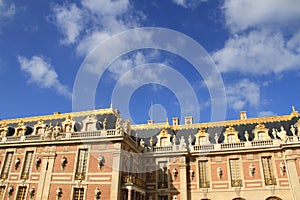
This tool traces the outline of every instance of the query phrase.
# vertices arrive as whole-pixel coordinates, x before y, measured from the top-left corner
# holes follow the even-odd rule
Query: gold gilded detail
[[[119,116],[119,112],[117,110],[109,109],[101,109],[101,110],[83,111],[81,112],[65,113],[60,114],[57,112],[52,115],[38,116],[28,117],[24,118],[8,119],[4,120],[0,120],[1,125],[2,124],[5,123],[7,124],[18,123],[21,121],[26,122],[30,122],[42,120],[47,121],[45,120],[60,119],[66,118],[71,115],[72,117],[85,116],[90,115],[88,114],[92,113],[96,115],[113,114],[116,116]]]

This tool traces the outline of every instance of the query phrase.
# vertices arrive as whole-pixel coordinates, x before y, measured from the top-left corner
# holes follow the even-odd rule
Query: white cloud
[[[237,0],[225,0],[223,7],[225,13],[226,23],[229,28],[234,32],[238,31],[242,31],[252,27],[258,26],[262,26],[278,24],[284,24],[289,21],[294,20],[299,20],[300,14],[300,1],[298,0],[245,0],[235,1]]]
[[[287,47],[287,43],[281,33],[275,33],[264,30],[256,30],[246,34],[241,34],[231,38],[227,40],[224,48],[214,53],[213,57],[222,72],[238,71],[243,73],[258,74],[264,75],[272,73],[280,73],[287,70],[298,69],[300,68],[300,54],[291,49]],[[291,41],[291,46],[299,41],[295,38],[294,42]]]
[[[173,4],[174,3],[185,8],[194,8],[202,2],[206,2],[208,0],[173,0]]]
[[[48,60],[42,56],[34,56],[30,59],[20,56],[18,56],[18,61],[20,65],[22,71],[23,71],[29,75],[29,78],[28,83],[34,83],[38,85],[39,87],[44,88],[51,88],[55,89],[57,93],[66,97],[70,98],[71,94],[67,87],[68,86],[63,85],[58,79],[58,76]]]
[[[262,111],[258,113],[258,117],[274,116],[278,115],[277,114],[271,111]]]
[[[247,79],[244,79],[240,81],[227,87],[226,88],[226,93],[228,106],[233,109],[239,111],[243,109],[247,106],[253,106],[255,107],[259,105],[260,101],[260,90],[259,85]]]
[[[0,20],[1,24],[0,25],[2,24],[5,19],[12,18],[16,13],[17,9],[14,3],[8,0],[0,0]]]
[[[105,0],[101,1],[95,0],[85,0],[76,5],[77,4],[55,5],[53,8],[53,15],[50,17],[53,19],[53,23],[57,26],[63,36],[62,43],[67,45],[76,43],[76,53],[81,56],[85,56],[98,44],[114,34],[137,26],[137,21],[131,13],[133,12],[128,12],[130,8],[128,0],[115,0],[117,1]]]
[[[126,12],[129,6],[129,1],[127,0],[114,0],[116,1],[108,0],[100,0],[102,1],[96,0],[83,0],[82,2],[82,6],[83,5],[89,9],[94,13],[98,15],[111,15],[113,16],[122,14]]]
[[[76,42],[76,40],[84,28],[84,15],[83,11],[76,6],[76,4],[69,4],[71,5],[67,5],[59,6],[57,5],[53,7],[53,9],[54,15],[53,15],[56,26],[58,27],[60,31],[63,35],[63,39],[61,41],[62,43],[67,44],[71,44]]]
[[[257,0],[243,0],[239,1],[231,0],[225,0],[223,7],[225,16],[226,24],[229,29],[232,33],[226,42],[223,48],[213,53],[213,57],[222,72],[230,72],[235,71],[250,74],[266,75],[274,73],[277,74],[290,70],[298,70],[300,66],[300,25],[298,22],[300,18],[300,1],[294,0],[289,0],[285,1],[279,0],[267,0],[263,1]]]

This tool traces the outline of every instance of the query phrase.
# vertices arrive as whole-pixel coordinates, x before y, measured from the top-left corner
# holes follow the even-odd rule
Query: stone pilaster
[[[179,167],[180,175],[180,199],[183,200],[187,200],[188,198],[187,189],[188,191],[187,184],[187,168],[185,159],[187,158],[183,157],[180,159],[182,163],[181,163]]]
[[[40,175],[38,188],[36,196],[36,199],[48,200],[49,196],[51,179],[56,153],[54,152],[50,152],[49,150],[49,152],[42,154],[43,159],[42,160],[41,167],[41,171]]]
[[[118,200],[119,198],[120,189],[121,185],[120,172],[120,165],[121,161],[120,156],[122,154],[118,153],[114,153],[113,155],[112,170],[111,188],[110,199],[113,200]]]
[[[300,185],[297,171],[296,164],[296,157],[290,154],[292,153],[291,150],[287,150],[286,155],[286,168],[288,177],[291,190],[292,196],[293,196],[293,200],[300,200],[300,189],[299,191]]]

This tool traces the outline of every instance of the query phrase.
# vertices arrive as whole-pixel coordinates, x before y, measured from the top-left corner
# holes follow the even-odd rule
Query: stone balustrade
[[[0,137],[0,143],[11,143],[26,142],[30,142],[48,140],[46,141],[53,140],[57,141],[62,140],[82,139],[101,138],[103,138],[120,136],[124,136],[124,132],[119,131],[112,129],[108,130],[89,131],[83,132],[75,132],[61,133],[55,138],[46,138],[46,136],[42,135],[32,135],[18,136],[14,136]]]
[[[122,181],[124,185],[134,185],[138,186],[142,188],[145,188],[145,182],[133,175],[126,175],[128,176],[124,176]]]
[[[235,149],[255,148],[271,146],[278,146],[282,144],[299,143],[300,141],[300,136],[288,136],[285,141],[276,139],[272,139],[259,141],[248,141],[233,143],[208,144],[200,145],[189,145],[188,148],[184,145],[175,145],[165,146],[155,147],[157,146],[149,147],[145,147],[145,153],[173,152],[187,151],[192,152],[200,152],[215,151]],[[36,135],[16,136],[0,137],[0,143],[9,143],[30,142],[34,142],[46,140],[48,141],[73,140],[83,139],[102,138],[116,137],[120,136],[124,136],[125,133],[121,131],[113,129],[107,130],[101,130],[93,131],[60,133],[56,138],[46,138],[42,135]]]

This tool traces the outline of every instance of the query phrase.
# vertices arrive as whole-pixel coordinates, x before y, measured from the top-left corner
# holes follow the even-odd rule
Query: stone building
[[[295,200],[300,199],[300,117],[294,107],[290,115],[256,118],[247,118],[246,112],[241,112],[239,119],[221,122],[193,123],[192,117],[185,117],[183,125],[178,118],[173,118],[171,124],[167,119],[165,123],[155,123],[150,119],[147,124],[131,125],[129,120],[122,119],[119,112],[113,108],[61,114],[57,112],[52,115],[3,120],[0,121],[0,199],[65,200],[164,200],[245,200]]]

